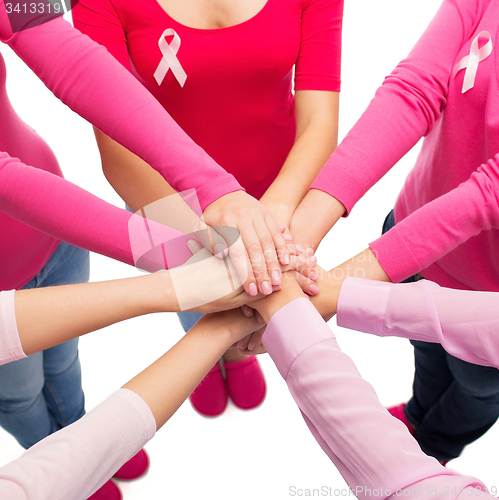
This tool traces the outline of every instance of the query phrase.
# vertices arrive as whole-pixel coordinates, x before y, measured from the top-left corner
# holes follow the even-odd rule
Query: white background
[[[284,384],[268,355],[260,356],[268,384],[268,394],[265,403],[255,411],[243,412],[230,404],[223,416],[209,420],[198,415],[187,402],[147,446],[151,459],[151,470],[142,480],[120,484],[125,500],[196,499],[285,499],[290,497],[290,488],[345,488],[345,483],[311,436]],[[340,140],[365,108],[383,79],[408,52],[438,8],[438,0],[346,0],[344,21],[342,85],[340,119]],[[54,98],[8,47],[2,45],[1,50],[7,62],[9,95],[17,111],[53,148],[68,179],[112,203],[122,207],[122,202],[103,177],[91,126]],[[89,335],[79,343],[88,410],[93,407],[173,345],[184,334],[175,314],[166,313],[135,319]],[[382,221],[391,208],[417,153],[418,146],[358,203],[348,220],[343,220],[327,235],[318,252],[319,264],[329,269],[364,249],[380,232]],[[373,384],[383,404],[394,405],[410,398],[413,369],[412,350],[408,342],[400,339],[381,339],[338,328],[333,319],[330,323],[343,348],[356,362],[363,376]],[[450,467],[482,479],[489,488],[499,485],[495,457],[498,430],[496,425],[485,437],[467,448],[462,457],[450,463]],[[98,255],[92,255],[91,280],[96,281],[135,275],[135,269]],[[22,451],[13,438],[0,430],[0,465],[18,456]]]

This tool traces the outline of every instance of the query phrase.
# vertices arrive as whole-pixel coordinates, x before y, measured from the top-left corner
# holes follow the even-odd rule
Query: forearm
[[[161,175],[142,159],[94,127],[94,131],[101,158],[103,173],[108,181],[128,206],[135,212],[148,205],[160,199],[177,193]]]
[[[91,283],[15,291],[15,311],[19,335],[24,352],[29,355],[71,339],[133,317],[155,312],[179,310],[173,287],[168,273],[157,273],[140,277],[96,283]]]
[[[310,247],[315,250],[328,232],[344,214],[346,210],[340,201],[323,191],[316,189],[310,189],[294,213],[291,222],[291,232],[295,240],[304,246]]]
[[[245,336],[261,328],[255,317],[246,318],[239,309],[214,314],[206,315],[171,349],[153,364],[124,386],[137,394],[147,403],[155,418],[158,429],[169,419],[228,348]]]
[[[329,318],[336,314],[338,302],[338,297],[343,283],[347,277],[359,277],[367,279],[387,282],[391,281],[388,276],[379,263],[375,255],[370,248],[367,249],[340,265],[328,271],[318,268],[316,269],[319,276],[317,284],[320,290],[319,294],[309,298],[323,318]]]
[[[310,186],[326,161],[335,149],[337,141],[337,128],[338,124],[336,112],[331,117],[313,120],[301,131],[297,135],[295,142],[286,159],[277,177],[260,200],[273,214],[277,222],[288,227],[294,212],[308,192]],[[285,220],[280,220],[280,216],[284,216]]]
[[[45,24],[14,34],[5,33],[0,35],[57,96],[66,104],[90,122],[138,155],[151,165],[178,190],[197,189],[203,209],[221,196],[241,189],[238,183],[218,165],[198,146],[188,137],[143,86],[104,49],[81,34],[62,19],[56,19]],[[7,15],[3,0],[0,3],[0,14],[3,24]]]
[[[425,496],[429,495],[423,485],[439,486],[437,497],[445,497],[445,486],[455,487],[479,486],[483,488],[483,484],[473,478],[463,477],[442,467],[435,459],[424,454],[403,424],[391,417],[379,401],[372,386],[362,379],[352,360],[341,351],[331,331],[306,299],[299,299],[290,303],[276,312],[270,321],[263,339],[270,354],[314,436],[342,475],[353,493],[360,499],[369,499],[376,489],[384,499],[392,495],[403,496],[421,488],[419,495]]]
[[[499,367],[499,345],[497,341],[499,293],[489,292],[468,291],[443,288],[428,280],[422,280],[415,283],[404,284],[382,283],[361,279],[348,279],[342,284],[338,305],[337,325],[381,336],[394,336],[441,344],[447,352],[463,360],[479,365]]]
[[[296,135],[294,143],[277,177],[261,199],[262,203],[269,208],[276,218],[277,222],[284,225],[289,229],[291,218],[294,212],[307,193],[311,184],[337,145],[338,133],[339,92],[297,90],[295,94],[295,107]]]

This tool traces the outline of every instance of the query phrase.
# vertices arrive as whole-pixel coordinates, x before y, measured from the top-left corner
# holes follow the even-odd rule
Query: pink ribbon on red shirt
[[[488,57],[491,53],[493,48],[491,40],[491,34],[487,31],[481,31],[472,42],[469,55],[461,59],[455,66],[453,70],[453,79],[461,69],[466,69],[463,81],[462,93],[464,93],[471,89],[474,85],[475,80],[479,63]],[[486,44],[480,48],[478,45],[480,38],[487,38],[488,40]]]
[[[154,74],[154,77],[160,86],[170,68],[181,87],[183,87],[187,78],[187,75],[181,65],[176,55],[179,49],[181,41],[179,36],[173,29],[169,28],[164,31],[159,40],[158,45],[163,57],[158,66]],[[173,34],[173,41],[169,44],[166,42],[165,37]]]

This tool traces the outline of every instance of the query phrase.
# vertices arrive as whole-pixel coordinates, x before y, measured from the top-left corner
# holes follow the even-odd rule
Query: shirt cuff
[[[337,313],[337,322],[338,326],[344,327],[354,330],[381,335],[384,328],[384,320],[391,288],[393,283],[382,282],[378,281],[349,277],[343,283],[339,295]]]
[[[27,357],[23,350],[18,331],[15,313],[15,290],[5,291],[0,293],[0,365]]]
[[[144,400],[136,393],[126,388],[122,388],[115,392],[116,397],[118,397],[126,401],[134,407],[142,418],[145,424],[146,437],[147,441],[151,440],[154,436],[157,430],[156,421],[151,410]]]
[[[336,338],[308,298],[304,297],[293,300],[275,313],[269,322],[263,336],[262,341],[273,360],[282,377],[286,379],[292,364],[299,355],[311,346],[324,340]]]
[[[422,267],[415,255],[414,255],[404,239],[398,225],[391,229],[369,245],[383,269],[390,278],[393,283],[398,283],[421,271]]]

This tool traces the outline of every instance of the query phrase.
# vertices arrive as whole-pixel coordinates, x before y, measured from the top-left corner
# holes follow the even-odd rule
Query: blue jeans
[[[81,373],[78,355],[78,338],[0,367],[0,426],[14,436],[21,446],[28,448],[50,434],[72,423],[84,415],[84,396],[81,384]],[[22,288],[27,289],[85,282],[89,279],[89,252],[62,242],[37,276]]]
[[[447,353],[440,344],[410,340],[414,347],[415,363],[415,372],[413,384],[413,395],[405,407],[406,418],[418,429],[415,437],[424,452],[442,461],[447,461],[460,455],[464,447],[484,434],[496,421],[499,416],[499,369],[475,365],[461,360]],[[383,234],[395,225],[393,210],[387,218],[383,227]],[[405,281],[416,281],[423,278],[418,274]]]
[[[183,328],[185,332],[188,332],[197,322],[204,314],[196,312],[185,311],[177,313],[178,317]]]

